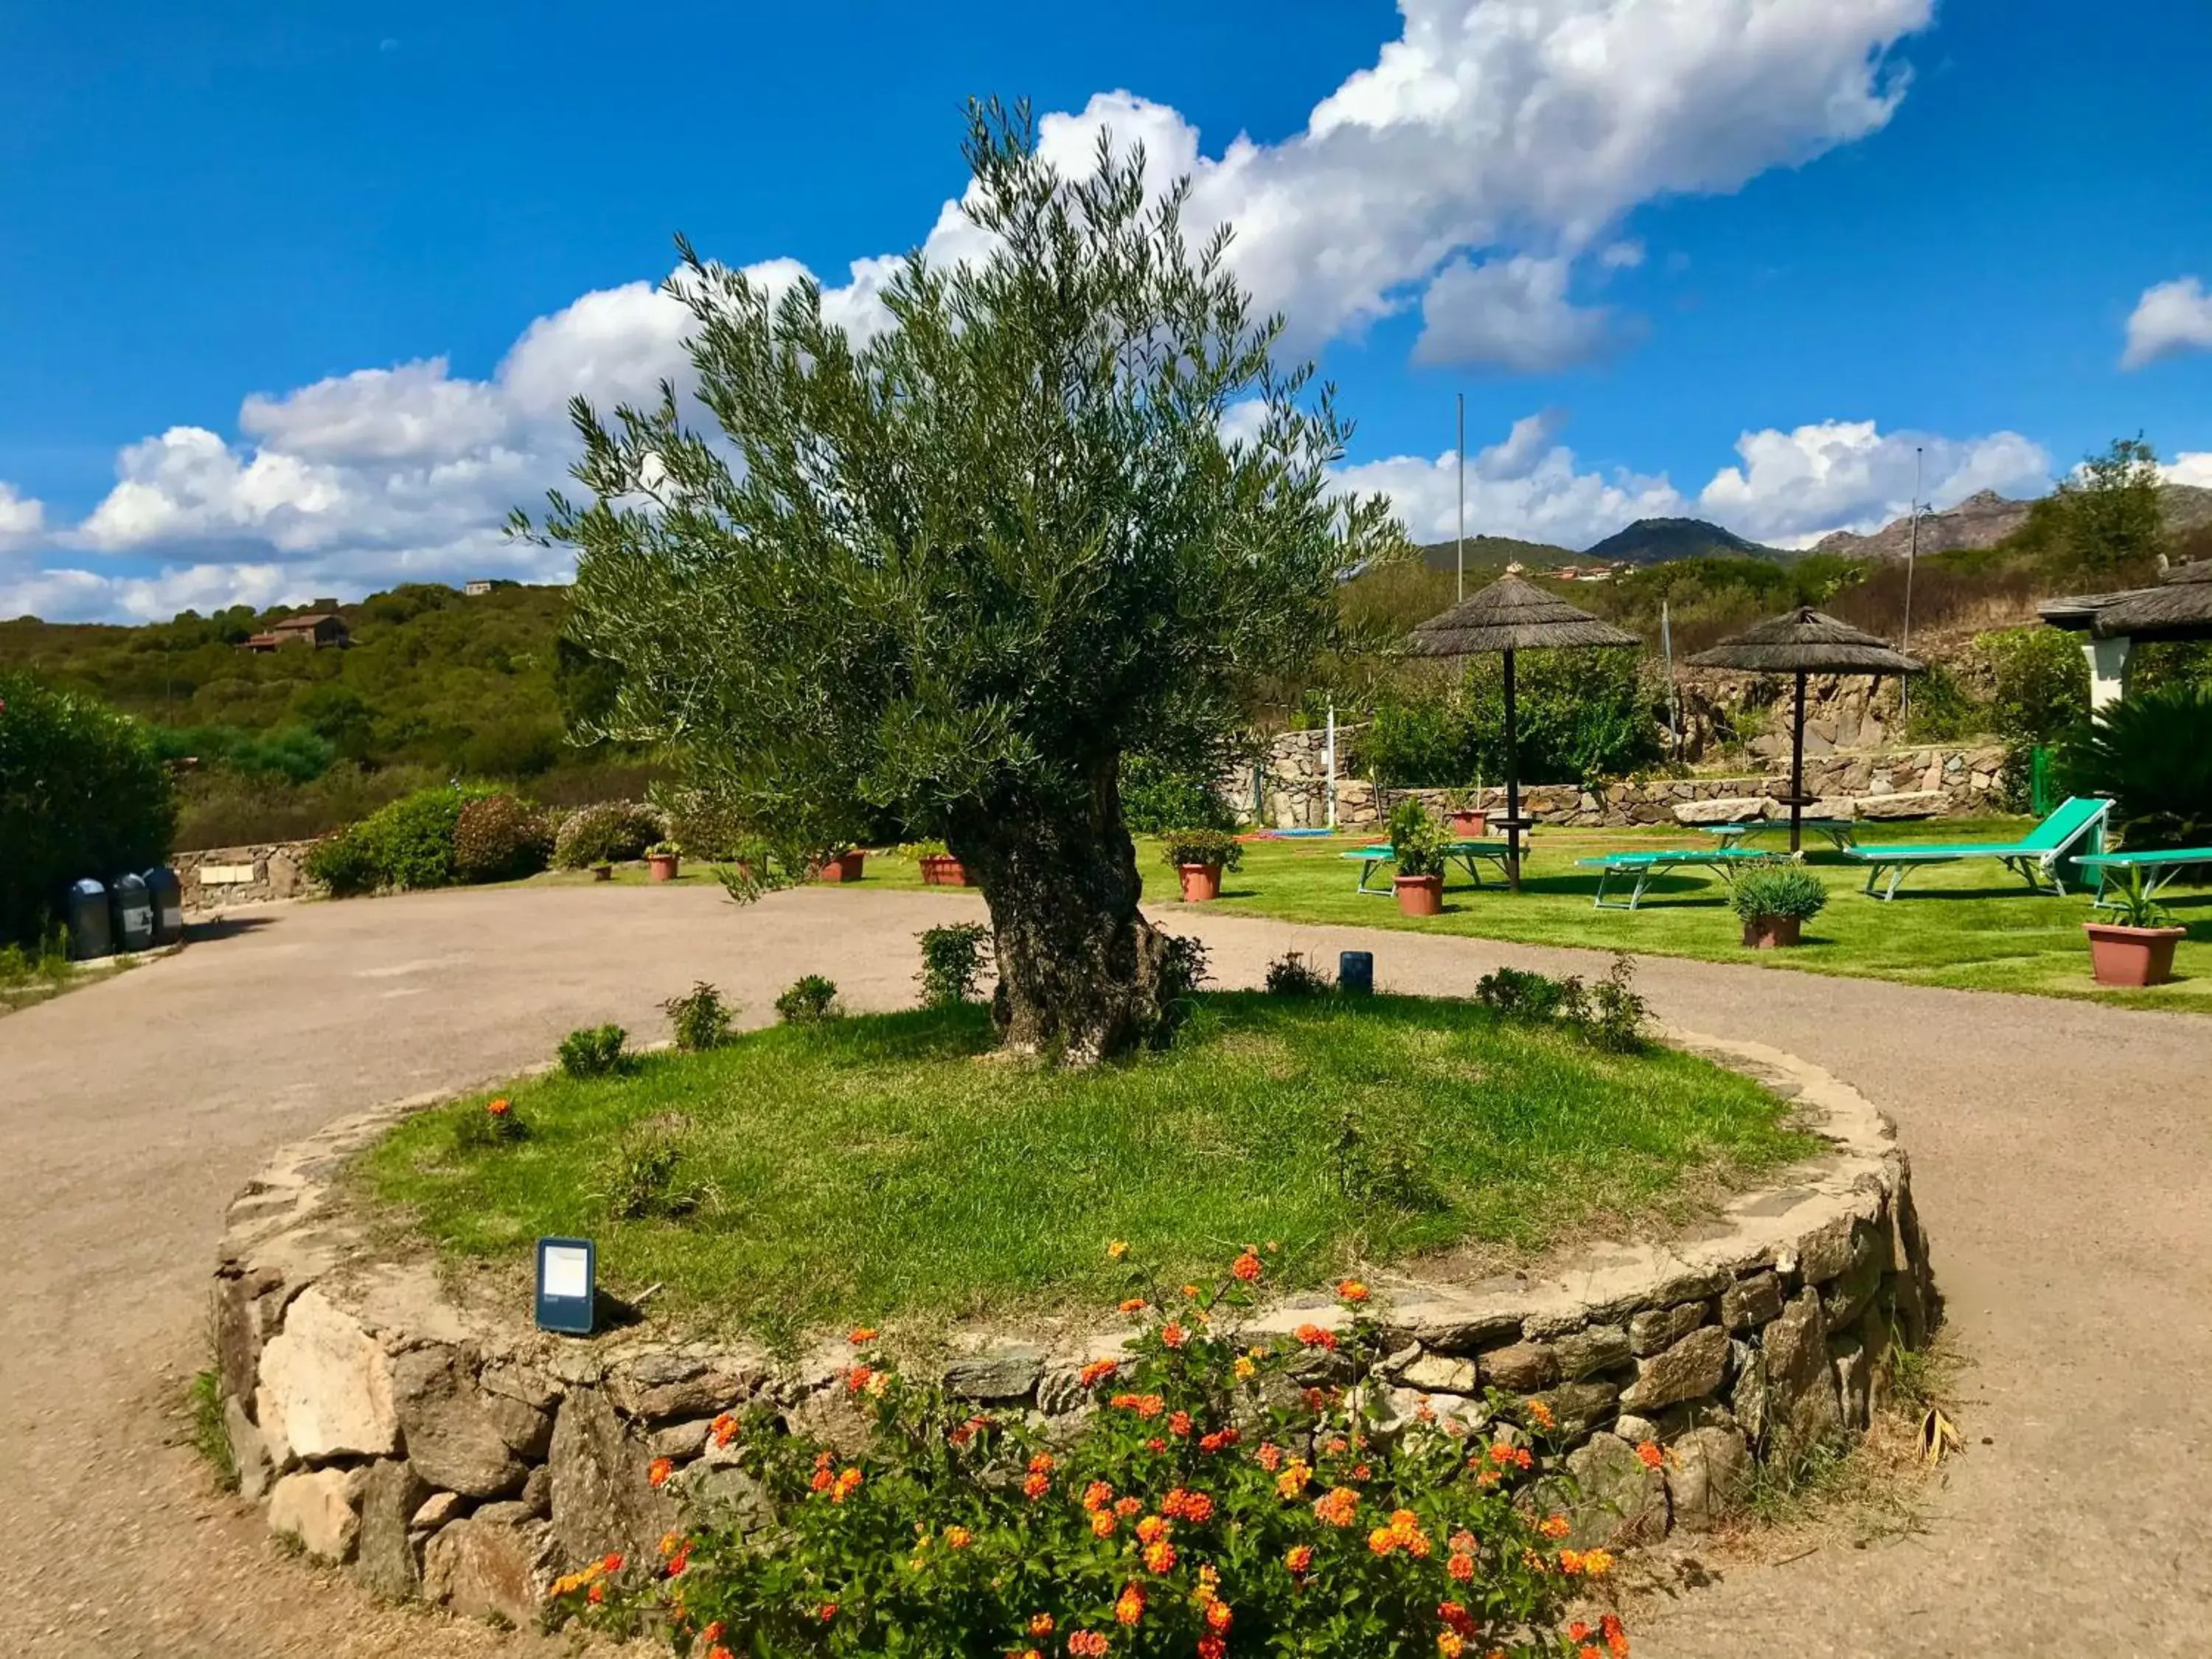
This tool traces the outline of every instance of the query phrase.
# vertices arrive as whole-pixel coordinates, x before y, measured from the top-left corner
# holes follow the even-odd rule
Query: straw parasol
[[[2124,635],[2146,640],[2197,640],[2212,637],[2212,560],[2201,560],[2171,569],[2158,586],[2132,591],[2097,610],[2090,628],[2093,635],[2104,639]]]
[[[1795,687],[1790,796],[1790,851],[1800,851],[1802,808],[1808,803],[1803,787],[1802,763],[1807,679],[1813,673],[1875,675],[1915,672],[1924,665],[1894,650],[1887,642],[1807,605],[1757,624],[1687,659],[1689,665],[1749,672],[1795,674]]]
[[[1510,890],[1520,890],[1520,833],[1527,826],[1520,814],[1514,655],[1518,650],[1632,647],[1640,643],[1635,637],[1509,574],[1414,629],[1410,642],[1413,655],[1444,659],[1502,653],[1507,799],[1507,873]]]

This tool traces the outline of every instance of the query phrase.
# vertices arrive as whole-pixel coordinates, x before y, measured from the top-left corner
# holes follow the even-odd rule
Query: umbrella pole
[[[1793,857],[1800,852],[1803,796],[1802,775],[1807,672],[1801,669],[1796,674],[1796,693],[1793,728],[1790,817],[1790,850]]]
[[[1507,873],[1509,890],[1517,894],[1521,885],[1519,827],[1521,816],[1518,780],[1517,732],[1516,702],[1515,653],[1510,649],[1504,652],[1503,687],[1504,691],[1508,829]]]

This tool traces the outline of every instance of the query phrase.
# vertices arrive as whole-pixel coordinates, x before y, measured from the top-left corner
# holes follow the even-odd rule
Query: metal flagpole
[[[1922,447],[1916,445],[1916,475],[1911,507],[1907,574],[1900,651],[1909,655],[1913,580],[1917,556],[1919,496],[1922,484]],[[1900,728],[1909,724],[1909,678],[1900,676]],[[1905,735],[1901,728],[1898,737],[1901,738]]]
[[[1337,827],[1337,763],[1336,722],[1332,695],[1327,706],[1327,733],[1325,742],[1326,825],[1333,834]]]
[[[1675,756],[1679,757],[1680,744],[1677,691],[1673,672],[1669,607],[1668,601],[1662,598],[1662,653],[1668,687],[1669,741]]]
[[[1456,393],[1456,438],[1458,513],[1455,562],[1456,578],[1455,603],[1464,601],[1465,479],[1465,459],[1464,393]]]

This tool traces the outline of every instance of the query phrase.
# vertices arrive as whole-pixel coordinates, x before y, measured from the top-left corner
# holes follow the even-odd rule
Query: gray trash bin
[[[175,872],[164,866],[146,871],[144,879],[153,912],[154,939],[156,945],[165,945],[180,941],[184,934],[184,917],[181,902],[181,884]]]
[[[68,892],[66,912],[70,957],[77,961],[107,956],[112,951],[109,902],[106,888],[97,880],[88,878],[73,883]]]
[[[132,952],[150,949],[154,942],[154,911],[144,879],[137,874],[126,872],[115,878],[109,887],[115,947],[121,951]]]

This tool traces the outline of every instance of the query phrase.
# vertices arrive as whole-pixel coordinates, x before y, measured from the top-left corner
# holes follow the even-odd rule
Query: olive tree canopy
[[[1258,318],[1225,260],[1226,230],[1194,247],[1180,225],[1188,183],[1148,194],[1143,155],[1100,137],[1094,173],[1071,179],[1041,157],[1026,110],[971,107],[965,213],[987,236],[986,252],[944,267],[912,254],[880,295],[890,324],[861,342],[823,318],[819,286],[805,279],[781,292],[684,250],[671,289],[694,313],[695,398],[718,430],[690,422],[672,387],[656,407],[599,416],[579,398],[580,505],[556,495],[536,535],[577,551],[571,637],[621,670],[608,732],[668,744],[696,781],[747,816],[794,869],[888,813],[915,836],[942,837],[975,877],[991,911],[1001,980],[996,1012],[1010,1048],[1081,1061],[1129,1047],[1158,1028],[1164,939],[1139,915],[1139,879],[1116,787],[1121,757],[1137,752],[1192,768],[1215,763],[1240,724],[1239,691],[1252,674],[1295,671],[1330,634],[1340,579],[1404,543],[1382,501],[1346,499],[1328,477],[1350,432],[1307,366],[1279,371],[1271,360],[1281,319]]]

